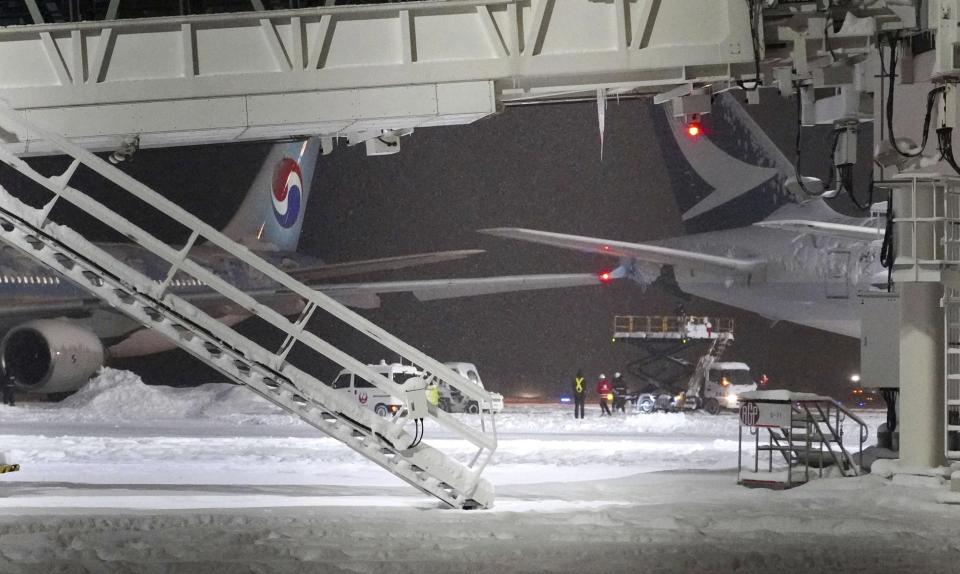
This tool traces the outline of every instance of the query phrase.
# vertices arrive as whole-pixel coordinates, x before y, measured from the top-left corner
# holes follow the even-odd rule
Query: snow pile
[[[58,411],[73,411],[79,419],[116,420],[228,418],[252,418],[275,415],[287,417],[281,410],[246,388],[220,383],[210,383],[191,388],[176,388],[146,385],[135,373],[107,368],[103,368],[98,375],[77,392],[51,409]]]
[[[572,407],[558,407],[553,405],[535,406],[526,405],[518,407],[509,407],[496,417],[497,429],[499,433],[562,433],[583,434],[588,433],[621,434],[690,435],[736,436],[739,421],[732,412],[714,416],[699,412],[642,414],[633,412],[601,417],[599,413],[599,407],[586,409],[586,419],[574,419]]]
[[[0,407],[2,422],[12,424],[39,423],[115,423],[129,429],[132,423],[147,427],[161,425],[228,423],[234,427],[242,425],[264,428],[283,427],[282,435],[309,433],[311,437],[316,433],[296,417],[285,412],[245,387],[222,383],[211,383],[188,388],[147,385],[134,373],[104,367],[98,375],[76,393],[59,403],[42,403],[20,402],[16,408]],[[650,436],[671,438],[708,436],[719,439],[737,439],[739,423],[735,411],[726,411],[715,416],[700,412],[641,414],[628,409],[627,413],[601,417],[598,405],[587,405],[585,419],[574,419],[572,407],[553,404],[508,406],[496,418],[497,432],[505,436],[521,434],[564,435],[577,439],[590,435],[613,435],[624,437]],[[431,438],[452,438],[451,432],[430,420],[427,426]],[[477,427],[479,420],[475,415],[458,414],[454,416],[469,426]],[[856,431],[849,420],[846,425],[852,439]],[[868,414],[869,422],[875,429],[874,414]]]

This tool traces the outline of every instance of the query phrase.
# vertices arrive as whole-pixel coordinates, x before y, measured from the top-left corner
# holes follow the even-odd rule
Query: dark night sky
[[[333,262],[446,249],[483,248],[488,252],[473,259],[398,273],[366,276],[368,280],[594,271],[616,264],[602,258],[484,236],[474,230],[497,226],[518,226],[633,241],[649,240],[680,234],[680,223],[651,123],[652,106],[646,99],[609,103],[603,161],[600,156],[595,103],[512,108],[472,125],[424,129],[404,139],[401,154],[367,158],[362,146],[339,148],[318,162],[300,250]],[[407,294],[385,296],[383,309],[361,312],[387,330],[441,360],[475,361],[488,387],[505,392],[536,392],[558,396],[579,367],[590,377],[619,370],[637,354],[630,346],[610,344],[612,320],[615,314],[669,314],[679,300],[655,287],[644,292],[632,282],[613,285],[420,303]],[[738,338],[726,358],[747,361],[759,372],[767,372],[775,386],[843,394],[835,389],[858,367],[858,345],[855,340],[785,323],[774,324],[756,315],[695,298],[684,304],[688,313],[736,317]],[[262,143],[143,151],[124,169],[217,226],[226,222],[255,174],[268,147]],[[217,376],[175,352],[119,364],[141,372],[149,382],[209,381]],[[773,124],[778,145],[792,145],[792,104],[756,110],[762,125]],[[387,357],[366,347],[359,357],[372,362]]]

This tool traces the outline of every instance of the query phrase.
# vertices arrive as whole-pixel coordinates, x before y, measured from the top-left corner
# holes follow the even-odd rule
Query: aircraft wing
[[[506,276],[478,278],[398,281],[317,286],[317,290],[348,306],[363,308],[377,308],[380,304],[380,294],[389,293],[410,292],[419,300],[424,301],[510,292],[569,287],[595,285],[604,283],[597,274],[581,273],[577,274],[557,274]]]
[[[393,270],[462,259],[485,252],[481,250],[455,250],[364,260],[340,263],[305,266],[287,270],[288,274],[302,282],[309,283],[332,278],[378,271]]]
[[[589,253],[640,260],[656,264],[690,267],[725,274],[733,273],[746,275],[756,272],[765,266],[765,261],[758,259],[743,259],[720,256],[667,247],[640,243],[633,243],[518,228],[495,228],[480,231],[486,234],[542,244]]]
[[[868,242],[883,240],[883,231],[878,228],[808,220],[774,220],[755,223],[755,226],[836,238]]]

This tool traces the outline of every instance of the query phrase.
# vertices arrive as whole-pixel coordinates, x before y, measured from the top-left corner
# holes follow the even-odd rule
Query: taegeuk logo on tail
[[[272,189],[272,202],[274,214],[279,224],[284,228],[289,228],[297,222],[301,207],[302,195],[302,177],[299,165],[294,159],[284,158],[278,166],[274,174]]]

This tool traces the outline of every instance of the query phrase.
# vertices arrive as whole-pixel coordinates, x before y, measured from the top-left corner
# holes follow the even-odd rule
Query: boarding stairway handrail
[[[0,104],[0,127],[12,134],[43,138],[74,160],[63,174],[46,178],[0,144],[0,160],[54,194],[41,209],[33,209],[0,187],[0,238],[61,273],[118,310],[160,332],[204,362],[382,466],[415,487],[455,507],[489,507],[493,501],[493,487],[480,476],[497,446],[495,421],[488,392],[325,295],[311,289],[112,165],[60,136],[24,120],[6,106]],[[415,402],[397,384],[308,330],[308,322],[320,308],[425,372],[424,378],[444,382],[480,404],[479,430],[436,408],[413,414]],[[174,248],[69,184],[70,179],[81,164],[193,232],[184,247]],[[61,198],[101,221],[170,264],[166,279],[161,282],[147,277],[89,241],[75,231],[49,220],[50,212]],[[218,247],[306,302],[300,316],[293,322],[190,258],[190,252],[200,239]],[[360,376],[403,402],[405,407],[388,420],[349,401],[318,379],[290,363],[289,352],[298,343]],[[286,335],[278,351],[271,351],[244,336],[168,290],[173,277],[182,271]],[[416,439],[404,427],[419,418],[431,418],[478,449],[465,463]]]
[[[795,464],[804,464],[805,480],[809,480],[810,465],[815,448],[819,457],[818,471],[822,477],[825,447],[828,457],[839,470],[842,476],[858,476],[861,471],[860,466],[845,446],[843,440],[843,420],[849,418],[858,424],[859,454],[858,460],[862,460],[863,446],[868,437],[868,426],[861,418],[834,399],[821,398],[814,400],[799,400],[791,406],[791,424],[789,428],[767,428],[771,444],[765,447],[759,447],[757,454],[762,450],[779,452],[788,466],[788,483],[793,483],[792,470]],[[803,429],[803,434],[798,436],[795,429]]]

